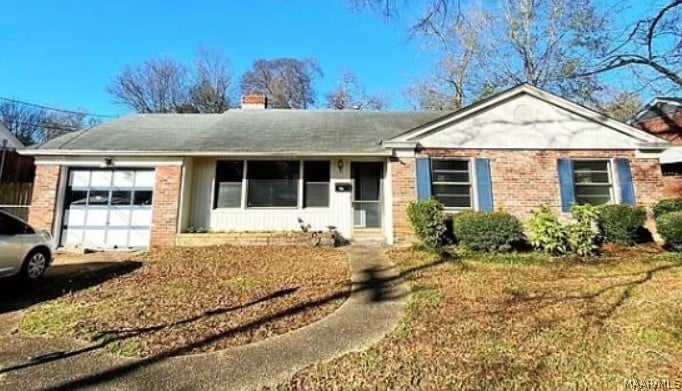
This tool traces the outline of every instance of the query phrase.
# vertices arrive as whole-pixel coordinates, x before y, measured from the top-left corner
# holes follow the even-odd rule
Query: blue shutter
[[[478,195],[478,210],[483,211],[493,211],[493,201],[491,177],[490,164],[489,159],[483,158],[475,158],[476,182],[476,187]]]
[[[419,200],[431,198],[431,180],[430,159],[427,157],[420,157],[416,159],[416,181],[417,197]]]
[[[575,193],[573,175],[573,162],[569,159],[558,159],[558,164],[557,162],[558,170],[560,191],[562,211],[565,212],[569,212],[571,207],[575,202]]]
[[[622,158],[615,159],[617,171],[618,178],[620,186],[620,202],[623,204],[635,204],[635,196],[630,165],[628,159]]]

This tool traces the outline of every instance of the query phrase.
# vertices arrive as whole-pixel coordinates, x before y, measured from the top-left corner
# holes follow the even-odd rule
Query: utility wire
[[[60,109],[52,107],[46,106],[24,101],[9,98],[1,97],[0,96],[0,100],[25,105],[36,107],[47,110],[66,113],[75,114],[93,117],[112,118],[118,118],[114,115],[100,114],[95,114],[84,112],[68,110]]]

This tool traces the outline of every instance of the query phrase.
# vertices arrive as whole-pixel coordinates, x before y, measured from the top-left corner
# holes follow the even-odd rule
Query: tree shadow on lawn
[[[17,277],[7,278],[0,281],[0,314],[23,309],[38,303],[54,299],[66,294],[86,289],[122,275],[130,273],[142,266],[142,262],[128,260],[119,262],[94,262],[75,264],[52,265],[41,280],[28,283]]]
[[[114,367],[110,369],[78,378],[47,389],[48,390],[69,390],[99,384],[125,376],[150,365],[157,363],[174,356],[187,354],[198,348],[208,345],[218,340],[261,327],[263,325],[276,320],[294,315],[329,302],[348,297],[349,293],[355,296],[359,293],[362,300],[366,300],[369,304],[397,300],[409,293],[396,288],[404,278],[421,270],[437,266],[446,262],[443,258],[433,262],[419,265],[401,272],[390,272],[389,268],[370,267],[362,270],[359,280],[351,283],[350,291],[346,289],[340,290],[320,298],[298,304],[286,309],[254,320],[209,337],[148,357]],[[107,340],[84,351],[66,352],[61,356],[53,359],[68,357],[88,351],[100,348],[114,340]],[[133,335],[122,335],[120,339],[128,338]]]
[[[605,278],[618,276],[643,275],[641,278],[609,285],[592,292],[578,295],[556,295],[544,294],[536,296],[530,296],[525,293],[512,290],[506,291],[511,297],[506,298],[498,310],[488,311],[486,315],[500,316],[504,318],[512,316],[520,316],[523,312],[522,307],[527,306],[528,313],[533,313],[543,308],[558,304],[565,304],[576,301],[584,301],[593,303],[606,294],[616,289],[624,288],[614,301],[610,302],[606,307],[600,310],[586,310],[582,312],[582,318],[596,324],[600,325],[613,316],[617,309],[624,305],[628,299],[633,296],[633,290],[637,287],[645,284],[651,280],[655,274],[672,269],[682,267],[681,263],[674,263],[655,267],[638,273],[618,274],[614,276],[602,276]]]

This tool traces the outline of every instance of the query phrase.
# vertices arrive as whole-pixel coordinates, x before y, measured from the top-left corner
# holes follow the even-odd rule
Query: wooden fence
[[[27,219],[32,195],[32,183],[20,182],[6,182],[4,183],[0,183],[0,208],[9,212],[23,219]]]

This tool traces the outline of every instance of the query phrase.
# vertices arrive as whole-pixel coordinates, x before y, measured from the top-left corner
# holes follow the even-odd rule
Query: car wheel
[[[48,262],[48,257],[45,251],[37,250],[30,253],[29,254],[23,264],[22,269],[22,276],[27,280],[35,280],[40,279],[43,275],[47,268]]]

